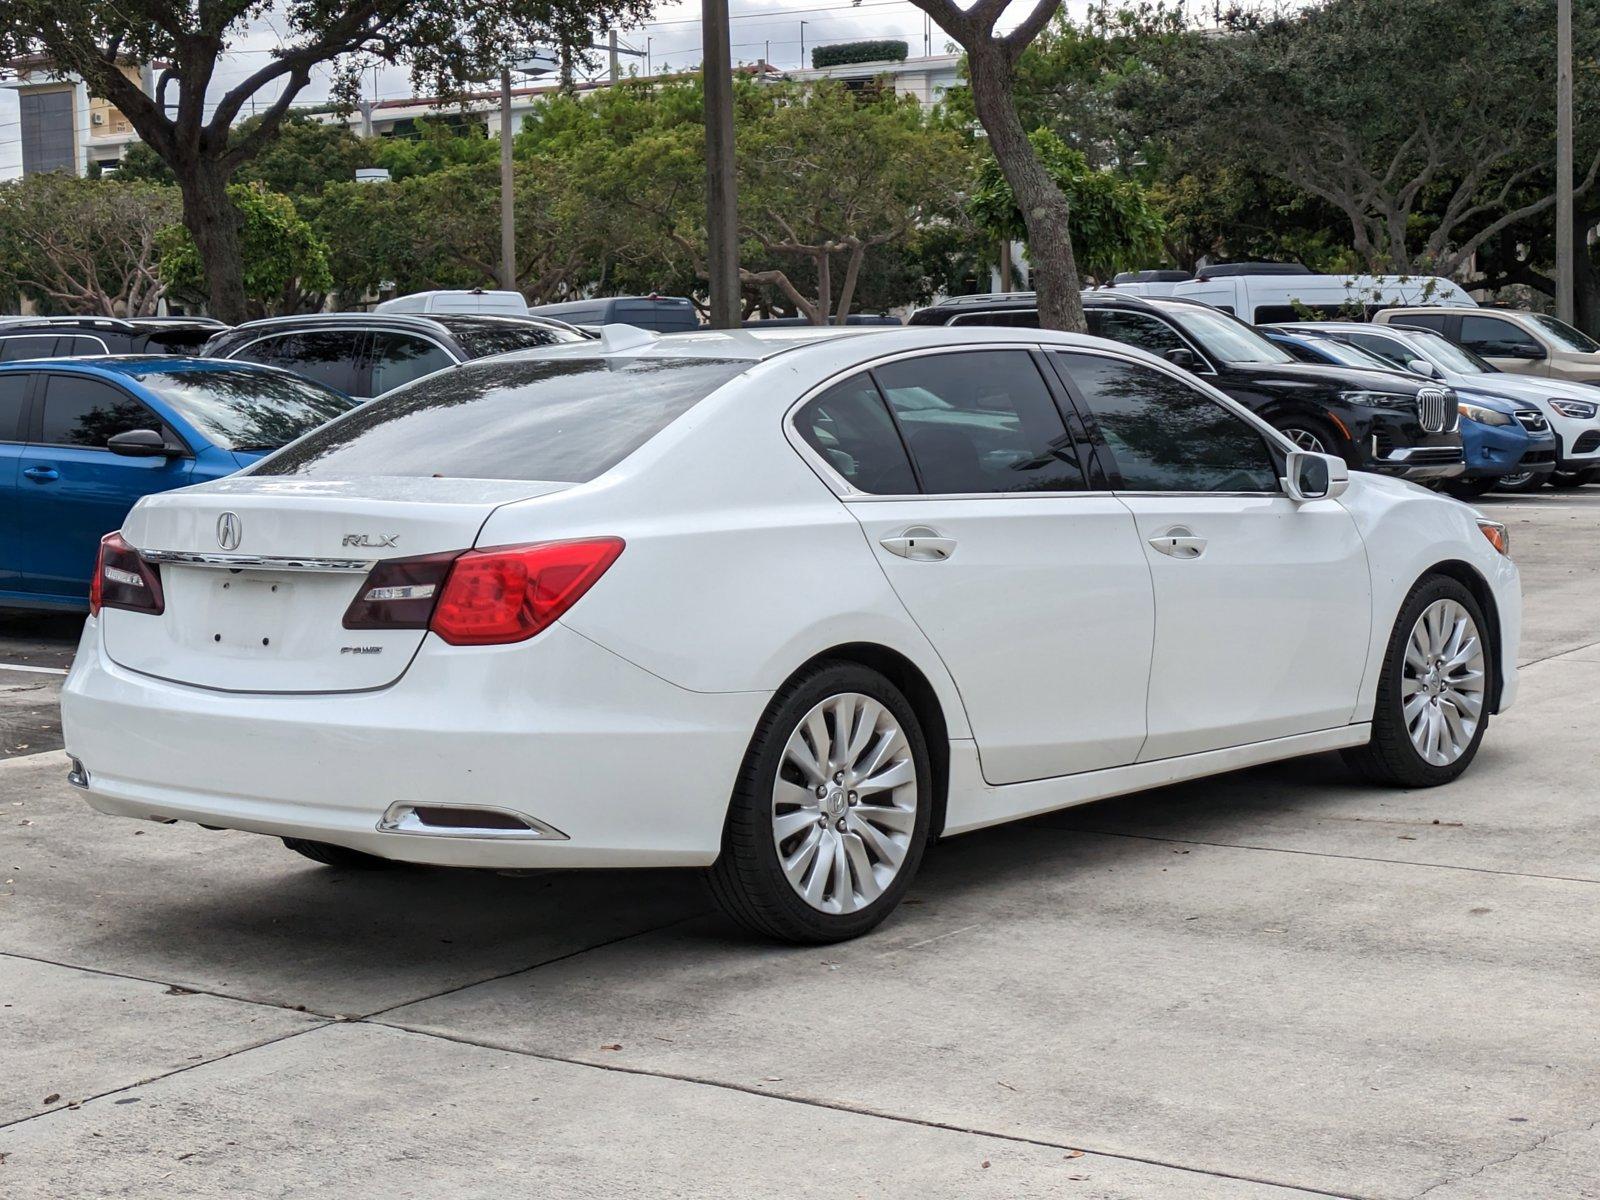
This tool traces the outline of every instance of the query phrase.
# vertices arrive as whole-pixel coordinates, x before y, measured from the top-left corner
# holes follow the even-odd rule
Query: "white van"
[[[1391,307],[1424,305],[1475,309],[1476,303],[1452,280],[1429,276],[1312,274],[1275,271],[1255,273],[1247,269],[1255,264],[1225,264],[1200,270],[1192,280],[1175,284],[1169,294],[1175,298],[1198,300],[1226,311],[1253,325],[1316,319],[1370,319],[1375,312]]]
[[[473,289],[469,290],[434,290],[397,297],[377,304],[372,311],[379,313],[455,314],[513,316],[526,316],[529,310],[524,297],[517,291]]]

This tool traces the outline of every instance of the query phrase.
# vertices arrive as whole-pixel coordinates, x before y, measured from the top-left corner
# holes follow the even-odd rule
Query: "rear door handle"
[[[43,466],[36,466],[25,469],[22,473],[26,478],[39,482],[45,482],[54,481],[60,478],[59,471],[53,467]]]
[[[889,552],[914,561],[942,561],[951,557],[955,551],[956,543],[955,539],[942,536],[934,529],[922,525],[906,529],[901,535],[882,538],[879,543]]]
[[[1149,539],[1148,544],[1161,553],[1180,559],[1195,559],[1202,555],[1207,545],[1207,539],[1196,536],[1187,527],[1177,526]]]

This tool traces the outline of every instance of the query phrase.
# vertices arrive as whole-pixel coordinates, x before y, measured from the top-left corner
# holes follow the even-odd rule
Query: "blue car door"
[[[10,372],[0,374],[0,593],[18,590],[18,581],[25,557],[26,547],[23,537],[24,526],[17,512],[17,494],[19,460],[26,434],[27,403],[30,384],[33,378],[31,373]]]
[[[31,436],[20,457],[16,489],[18,518],[27,543],[22,591],[46,600],[85,601],[101,536],[120,528],[129,509],[142,496],[187,484],[195,461],[189,453],[171,457],[127,457],[113,453],[106,445],[112,436],[135,429],[157,430],[171,443],[182,445],[167,423],[140,399],[106,379],[63,371],[41,372],[40,387],[36,389]]]

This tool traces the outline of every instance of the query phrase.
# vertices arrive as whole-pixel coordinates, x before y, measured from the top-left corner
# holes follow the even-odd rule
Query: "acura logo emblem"
[[[242,537],[242,522],[236,513],[229,511],[219,515],[216,527],[217,543],[223,550],[232,551],[239,547]]]

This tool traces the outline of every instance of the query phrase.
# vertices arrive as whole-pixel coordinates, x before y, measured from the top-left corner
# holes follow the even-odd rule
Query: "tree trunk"
[[[1038,296],[1039,319],[1041,328],[1080,332],[1086,329],[1080,291],[1080,280],[1069,231],[1069,207],[1067,199],[1048,174],[1027,138],[1014,103],[1014,69],[999,46],[989,43],[969,51],[970,86],[976,111],[988,135],[991,149],[1016,198],[1027,229],[1029,261]]]
[[[1574,325],[1592,337],[1600,333],[1600,275],[1586,241],[1589,225],[1580,217],[1574,224]]]
[[[214,164],[201,159],[192,172],[179,172],[183,205],[183,220],[196,245],[206,278],[210,315],[230,324],[237,324],[248,318],[244,285],[237,213],[227,195],[227,175]]]

